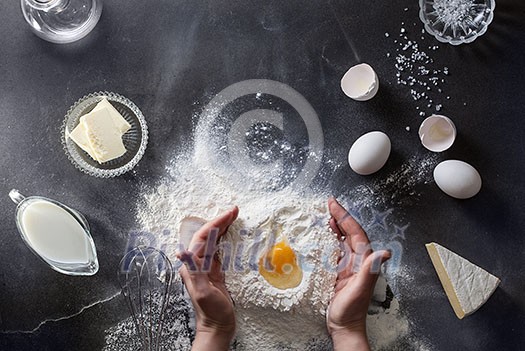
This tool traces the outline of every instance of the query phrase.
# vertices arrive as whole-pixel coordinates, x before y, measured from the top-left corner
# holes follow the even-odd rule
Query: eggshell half
[[[378,91],[379,87],[379,80],[376,73],[370,65],[364,63],[352,67],[346,72],[341,80],[341,88],[346,95],[351,98],[358,101],[365,101],[374,97]]]
[[[376,172],[384,166],[390,154],[391,148],[391,143],[389,138],[385,133],[378,131],[372,131],[361,136],[354,142],[349,152],[348,159],[349,164],[353,171],[361,175],[368,175]]]
[[[439,115],[432,115],[423,121],[419,129],[420,140],[424,147],[433,152],[441,152],[446,150],[451,147],[455,140],[456,136],[456,128],[452,120],[445,116]]]
[[[447,160],[438,164],[434,170],[434,179],[438,187],[449,196],[459,199],[465,199],[473,197],[480,191],[482,184],[481,176],[476,169],[469,164],[465,162],[457,160]]]

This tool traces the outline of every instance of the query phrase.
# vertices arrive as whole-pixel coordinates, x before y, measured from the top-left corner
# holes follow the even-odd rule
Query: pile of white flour
[[[138,217],[142,229],[154,234],[158,240],[156,244],[173,260],[178,247],[178,228],[182,219],[194,215],[208,220],[235,205],[240,207],[239,217],[224,239],[235,248],[226,276],[227,286],[236,304],[238,331],[235,346],[237,350],[308,350],[330,350],[331,346],[325,325],[325,312],[331,297],[336,277],[335,266],[339,252],[339,244],[334,234],[328,230],[329,215],[326,204],[327,194],[298,193],[289,189],[266,192],[237,184],[233,186],[215,169],[201,168],[186,158],[178,158],[169,167],[170,175],[157,187],[145,190],[144,199],[139,208]],[[298,287],[286,290],[276,289],[263,279],[257,269],[257,264],[260,256],[272,241],[272,235],[277,228],[283,231],[300,260],[303,271],[303,281]],[[395,299],[389,308],[376,307],[368,318],[370,341],[377,347],[388,346],[408,332],[408,322],[400,315],[398,303]]]
[[[139,211],[138,216],[142,229],[154,234],[158,238],[157,245],[174,261],[176,252],[179,247],[178,229],[182,220],[189,216],[197,216],[209,220],[235,205],[240,207],[239,217],[231,228],[221,244],[223,255],[227,254],[225,262],[227,286],[237,306],[245,308],[258,306],[303,314],[323,315],[329,302],[336,277],[335,267],[340,247],[335,235],[328,230],[329,213],[326,204],[326,196],[300,195],[289,190],[274,192],[265,192],[247,189],[232,188],[225,179],[212,170],[203,168],[195,169],[193,165],[183,160],[184,166],[173,168],[171,178],[145,195],[145,202]],[[303,271],[303,281],[298,287],[285,290],[276,289],[265,281],[258,271],[259,258],[267,248],[279,238],[273,235],[278,231],[284,235],[297,255]]]
[[[239,217],[222,240],[222,253],[228,256],[230,260],[222,259],[226,269],[226,284],[235,302],[238,330],[231,350],[332,350],[331,341],[326,330],[325,312],[332,296],[336,277],[335,267],[339,253],[339,244],[335,236],[328,228],[329,213],[327,207],[328,193],[319,190],[295,189],[282,185],[295,175],[289,172],[284,176],[265,163],[259,172],[253,165],[231,164],[223,157],[229,150],[220,146],[220,140],[214,140],[214,133],[221,134],[227,133],[227,129],[220,126],[211,131],[208,123],[201,123],[202,117],[195,131],[193,146],[188,153],[176,155],[166,168],[166,177],[155,186],[144,188],[142,198],[137,207],[138,230],[145,232],[143,244],[154,246],[162,250],[174,261],[179,245],[179,227],[184,217],[195,216],[208,220],[237,205],[240,209]],[[391,296],[385,303],[385,282],[375,294],[384,296],[371,304],[367,321],[369,338],[374,349],[409,350],[422,348],[410,337],[408,320],[400,311],[399,302]],[[303,271],[303,280],[299,286],[286,290],[275,289],[258,273],[258,262],[263,251],[284,237],[295,251]],[[179,282],[174,293],[172,311],[167,317],[168,334],[162,339],[166,349],[190,350],[194,324],[191,305]],[[130,318],[107,331],[105,351],[133,350],[137,345]],[[375,206],[370,200],[378,196],[377,192],[395,182],[377,184],[377,189],[354,189],[350,195],[356,196],[362,205]],[[399,180],[399,174],[414,180],[413,186],[421,178],[413,165],[417,160],[410,160],[409,164],[392,177]],[[290,151],[290,144],[283,144],[261,152],[262,159],[272,160],[279,152]],[[254,132],[264,136],[264,126]],[[405,188],[398,193],[405,196]]]

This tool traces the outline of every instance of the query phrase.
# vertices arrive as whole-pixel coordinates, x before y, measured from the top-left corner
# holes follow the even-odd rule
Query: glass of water
[[[68,43],[76,41],[84,37],[91,32],[98,22],[100,18],[102,10],[102,0],[21,0],[21,6],[24,17],[35,34],[45,40],[55,43]]]

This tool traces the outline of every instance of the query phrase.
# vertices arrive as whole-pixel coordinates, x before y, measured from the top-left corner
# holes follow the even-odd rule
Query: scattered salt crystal
[[[425,105],[421,105],[422,109],[427,107],[431,109],[433,102],[432,97],[437,98],[433,92],[436,90],[439,94],[443,93],[440,83],[445,83],[444,76],[449,74],[448,67],[439,68],[435,67],[434,59],[429,56],[429,51],[426,52],[422,50],[417,42],[413,37],[409,37],[404,22],[401,25],[399,38],[392,41],[397,45],[396,51],[394,65],[396,69],[396,81],[398,85],[402,85],[410,87],[410,94],[414,101],[426,101]],[[427,47],[430,52],[439,49],[439,45],[432,45]],[[426,32],[422,28],[421,33]],[[386,32],[384,36],[390,36]],[[388,52],[387,57],[392,56]],[[421,40],[425,37],[421,35]],[[440,105],[439,109],[443,108]]]

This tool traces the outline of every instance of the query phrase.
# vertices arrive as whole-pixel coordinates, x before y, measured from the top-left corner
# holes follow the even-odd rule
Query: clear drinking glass
[[[87,276],[93,275],[98,271],[99,267],[95,245],[90,234],[89,224],[82,214],[57,201],[38,196],[24,197],[17,190],[13,189],[8,195],[17,206],[15,217],[18,230],[23,240],[33,253],[39,257],[53,269],[63,274]]]
[[[419,16],[423,23],[427,32],[435,37],[438,41],[455,45],[472,42],[478,37],[485,33],[494,16],[495,0],[419,0],[420,10]]]
[[[60,44],[74,42],[86,36],[95,27],[99,20],[101,15],[103,5],[101,0],[21,0],[22,11],[33,32],[38,36],[48,41]]]

